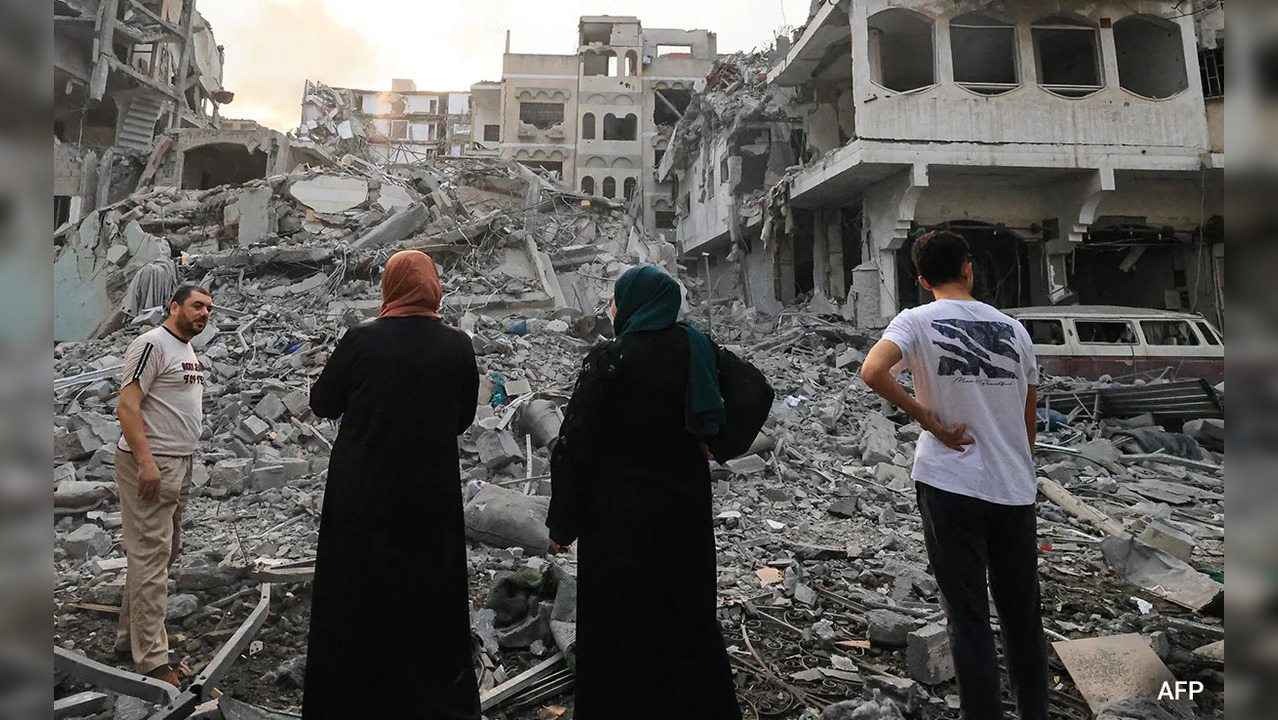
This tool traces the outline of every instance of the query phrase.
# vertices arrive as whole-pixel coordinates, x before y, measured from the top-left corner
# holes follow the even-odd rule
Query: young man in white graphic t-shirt
[[[911,253],[922,286],[933,294],[936,301],[900,312],[863,362],[862,377],[875,392],[905,411],[927,431],[919,438],[913,472],[929,559],[945,604],[963,715],[966,720],[1001,719],[1000,676],[987,598],[987,582],[997,608],[1012,689],[1022,720],[1047,718],[1048,676],[1038,580],[1033,447],[1035,439],[1038,372],[1031,340],[1021,323],[972,297],[973,271],[967,241],[950,231],[933,231],[916,240]],[[911,372],[917,399],[894,379],[891,368],[902,362]]]
[[[127,565],[126,583],[116,642],[116,653],[130,656],[137,671],[178,686],[179,678],[169,664],[167,631],[165,627],[168,569],[179,553],[181,516],[190,488],[194,453],[198,449],[202,428],[203,368],[189,342],[206,327],[214,300],[206,289],[188,284],[177,289],[164,324],[139,336],[127,349],[117,412],[123,430],[114,461],[119,488]]]

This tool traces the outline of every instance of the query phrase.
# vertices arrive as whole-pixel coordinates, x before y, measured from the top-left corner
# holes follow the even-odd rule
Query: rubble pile
[[[258,582],[280,583],[265,627],[220,685],[241,700],[282,709],[300,707],[312,568],[328,458],[337,427],[310,414],[307,391],[345,328],[377,315],[379,267],[397,248],[419,247],[438,259],[445,288],[443,314],[472,336],[482,376],[476,422],[460,440],[477,660],[489,718],[533,718],[548,701],[570,706],[576,555],[546,557],[545,513],[551,488],[547,458],[581,359],[593,344],[613,333],[605,310],[614,278],[637,263],[673,265],[673,248],[645,236],[622,205],[565,191],[525,168],[484,160],[442,161],[392,176],[354,161],[339,171],[309,169],[248,184],[202,191],[156,190],[103,209],[62,234],[61,254],[97,272],[110,305],[93,340],[63,343],[55,349],[56,643],[109,663],[125,570],[113,467],[117,378],[126,346],[144,327],[162,320],[135,279],[149,266],[169,268],[159,282],[200,282],[216,296],[213,321],[194,342],[206,368],[204,443],[183,525],[183,547],[170,598],[171,647],[186,679],[195,674],[249,613]],[[691,282],[687,317],[765,372],[778,397],[764,431],[746,456],[713,466],[722,624],[744,703],[769,717],[954,717],[957,694],[936,584],[929,572],[908,469],[921,428],[878,399],[859,379],[860,362],[878,335],[797,307],[772,316],[744,306],[702,303]],[[1038,507],[1046,629],[1055,642],[1138,633],[1178,679],[1205,682],[1198,711],[1216,715],[1223,681],[1223,624],[1219,617],[1219,572],[1223,565],[1223,419],[1173,421],[1151,413],[1109,417],[1092,406],[1054,401],[1043,408],[1038,461],[1044,500]],[[1062,661],[1054,659],[1053,717],[1084,718],[1094,710]],[[1054,397],[1131,385],[1044,377],[1042,391]],[[59,696],[83,687],[60,677]],[[427,548],[421,565],[405,573],[430,572]],[[414,599],[402,598],[407,622]]]

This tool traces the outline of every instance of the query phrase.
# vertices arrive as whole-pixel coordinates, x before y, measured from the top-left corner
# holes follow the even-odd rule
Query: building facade
[[[635,202],[646,226],[673,235],[673,209],[668,186],[657,181],[654,170],[673,128],[696,90],[700,89],[717,56],[715,34],[705,30],[644,29],[636,17],[588,16],[580,18],[577,50],[574,54],[548,55],[510,53],[508,39],[495,123],[490,100],[483,107],[484,119],[472,121],[472,147],[499,148],[499,156],[556,174],[569,186],[587,194]],[[493,84],[483,83],[482,91],[490,98]]]
[[[674,173],[687,186],[709,182],[718,192],[694,192],[680,211],[678,240],[684,259],[714,255],[722,279],[764,309],[809,293],[826,299],[859,325],[880,325],[901,309],[926,301],[908,257],[912,241],[927,230],[946,227],[966,235],[973,248],[980,297],[1002,307],[1078,302],[1190,309],[1220,322],[1223,257],[1223,156],[1213,144],[1196,14],[1174,1],[1082,2],[946,3],[917,0],[846,0],[818,5],[806,25],[780,45],[766,82],[786,99],[786,118],[741,124],[704,140],[699,152],[685,154]],[[755,168],[788,167],[779,181],[765,184]]]
[[[466,92],[419,91],[412,79],[393,79],[391,90],[383,91],[331,87],[307,81],[304,92],[298,137],[334,145],[357,137],[365,160],[387,167],[411,165],[439,156],[461,156],[469,144],[471,136],[470,94]],[[342,121],[333,122],[340,114]]]
[[[54,110],[55,226],[79,219],[96,207],[112,202],[132,192],[142,165],[128,161],[126,155],[150,153],[157,135],[167,130],[217,128],[221,107],[235,97],[222,86],[223,52],[209,24],[197,10],[195,0],[61,0],[54,4]]]

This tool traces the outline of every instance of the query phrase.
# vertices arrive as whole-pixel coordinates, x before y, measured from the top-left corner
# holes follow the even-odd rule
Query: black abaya
[[[698,439],[685,429],[688,346],[685,331],[676,327],[667,330],[628,334],[591,352],[579,376],[552,459],[552,497],[548,524],[551,538],[563,545],[578,540],[578,602],[574,720],[646,720],[654,717],[705,720],[740,720],[726,647],[716,617],[716,560],[709,469]]]
[[[311,407],[320,417],[343,419],[331,457],[323,506],[313,597],[303,710],[305,720],[369,718],[479,720],[478,688],[472,665],[466,557],[457,440],[474,419],[479,377],[469,337],[431,317],[383,318],[347,331],[311,391]]]

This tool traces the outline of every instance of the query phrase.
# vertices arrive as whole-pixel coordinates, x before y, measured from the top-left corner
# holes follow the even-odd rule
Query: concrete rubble
[[[120,433],[114,415],[120,363],[129,340],[161,315],[126,313],[124,292],[143,261],[172,263],[179,281],[203,283],[216,297],[215,319],[195,343],[207,369],[204,446],[183,527],[183,548],[170,597],[171,648],[184,677],[197,671],[252,608],[254,588],[263,577],[288,577],[255,644],[223,680],[221,690],[256,704],[297,710],[310,604],[305,565],[315,556],[328,457],[337,427],[310,414],[306,393],[345,328],[377,315],[379,266],[398,248],[421,248],[442,267],[445,318],[472,335],[482,378],[477,421],[461,440],[478,669],[487,697],[517,698],[502,683],[562,679],[561,659],[572,663],[575,554],[546,558],[545,509],[550,491],[549,450],[581,359],[593,343],[612,334],[606,311],[613,280],[635,264],[669,262],[670,248],[644,234],[621,205],[567,191],[529,169],[488,159],[441,160],[394,176],[353,161],[341,169],[309,170],[203,191],[154,190],[97,210],[58,237],[64,273],[95,282],[99,297],[66,313],[94,337],[56,346],[55,491],[56,643],[108,662],[125,572],[111,447]],[[954,717],[957,692],[938,592],[928,568],[908,470],[921,429],[875,396],[858,378],[860,360],[879,335],[806,304],[777,312],[704,302],[704,288],[688,282],[687,317],[765,372],[779,398],[752,454],[713,467],[722,626],[744,700],[772,718]],[[1178,679],[1205,682],[1198,710],[1208,717],[1222,713],[1223,652],[1194,652],[1224,638],[1220,600],[1210,592],[1222,579],[1224,522],[1223,420],[1101,416],[1080,405],[1066,413],[1044,408],[1037,464],[1048,484],[1038,508],[1045,625],[1054,641],[1140,633]],[[1199,580],[1194,601],[1156,589],[1152,565],[1116,572],[1106,538]],[[1088,704],[1054,657],[1053,718],[1089,718]],[[1042,379],[1042,392],[1078,392],[1098,383],[1063,377]],[[488,710],[489,718],[532,718],[537,708],[507,704]],[[1173,443],[1156,457],[1130,433],[1145,428],[1148,441]],[[59,697],[90,689],[59,677]],[[422,563],[404,573],[430,572],[430,548],[422,548]],[[1192,435],[1193,459],[1175,453]],[[725,90],[756,75],[747,68]]]

